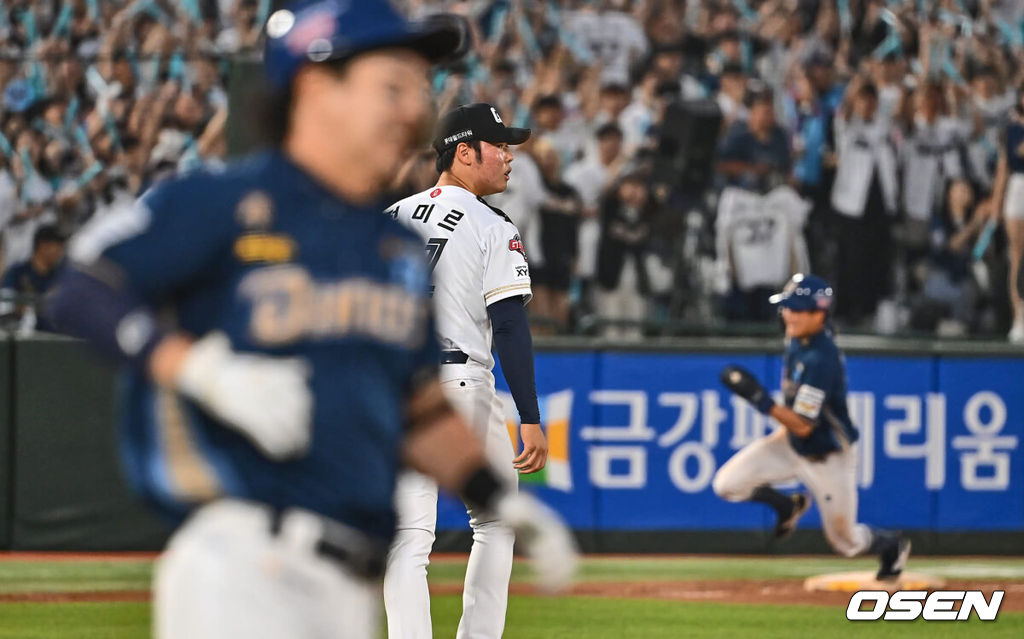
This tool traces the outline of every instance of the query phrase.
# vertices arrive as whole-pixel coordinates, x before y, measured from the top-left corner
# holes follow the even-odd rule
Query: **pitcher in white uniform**
[[[509,146],[526,142],[531,130],[506,127],[493,105],[475,104],[455,108],[442,119],[433,143],[441,176],[434,187],[394,204],[386,213],[422,236],[433,273],[433,295],[442,354],[441,379],[444,392],[485,443],[488,459],[511,491],[517,486],[517,473],[533,473],[545,467],[548,445],[540,426],[533,368],[532,343],[524,306],[532,296],[527,254],[517,228],[501,210],[489,206],[481,197],[505,190],[514,157]],[[411,471],[400,478],[396,493],[398,522],[395,540],[388,555],[384,589],[389,635],[392,639],[424,639],[432,636],[426,569],[434,539],[438,486],[429,478]],[[503,634],[514,541],[512,529],[468,505],[473,541],[466,577],[458,639],[497,639]],[[492,339],[521,419],[522,453],[516,456],[506,425],[502,407],[494,387]]]
[[[769,299],[779,307],[786,331],[783,377],[784,404],[777,404],[751,373],[737,366],[727,366],[722,373],[722,383],[762,412],[778,421],[783,427],[745,447],[724,464],[714,476],[713,488],[717,495],[729,501],[757,501],[771,506],[778,514],[775,536],[782,539],[793,531],[801,515],[811,506],[810,496],[802,493],[786,496],[770,485],[799,478],[817,501],[826,538],[836,553],[848,557],[874,552],[881,558],[877,579],[895,579],[900,575],[912,548],[909,540],[897,534],[875,530],[857,521],[857,490],[855,478],[858,433],[847,411],[845,360],[831,336],[827,317],[833,301],[833,290],[826,280],[813,275],[796,274],[782,291]]]

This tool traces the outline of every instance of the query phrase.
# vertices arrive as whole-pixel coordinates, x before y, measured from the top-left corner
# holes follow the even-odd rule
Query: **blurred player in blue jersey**
[[[84,337],[125,366],[122,449],[129,480],[154,504],[181,522],[159,562],[154,585],[156,637],[199,639],[208,637],[377,639],[380,602],[379,576],[395,523],[391,494],[403,462],[493,513],[519,531],[537,561],[542,585],[562,586],[571,574],[575,555],[570,535],[552,512],[528,496],[507,494],[485,461],[481,446],[445,399],[437,379],[440,358],[428,296],[429,276],[420,239],[381,213],[380,191],[430,124],[428,64],[458,50],[462,34],[455,21],[407,22],[383,0],[305,0],[270,14],[264,55],[270,85],[283,115],[276,147],[218,173],[199,172],[157,185],[130,208],[103,218],[76,237],[71,248],[72,265],[50,307],[59,328]]]
[[[847,410],[847,381],[844,357],[833,340],[827,317],[833,301],[833,289],[825,279],[812,275],[797,274],[771,302],[779,306],[786,334],[782,388],[785,403],[777,404],[752,373],[734,365],[722,370],[722,383],[761,412],[777,420],[783,427],[743,448],[720,468],[713,481],[714,492],[728,501],[757,501],[771,506],[777,513],[776,538],[788,537],[811,504],[811,496],[803,493],[786,496],[771,485],[799,478],[817,502],[826,539],[836,552],[850,558],[867,552],[878,554],[881,562],[876,577],[880,580],[898,579],[911,552],[910,540],[892,533],[874,530],[857,521],[857,501],[856,470],[858,433]]]

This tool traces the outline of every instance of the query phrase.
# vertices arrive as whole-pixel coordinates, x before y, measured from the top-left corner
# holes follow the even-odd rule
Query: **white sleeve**
[[[524,296],[524,305],[532,298],[531,283],[524,244],[514,225],[505,223],[495,225],[485,231],[483,239],[484,269],[482,289],[486,306],[506,298],[516,296]]]
[[[945,176],[950,180],[963,179],[964,171],[961,161],[960,151],[961,139],[955,131],[949,134],[952,147],[942,155],[942,168]]]
[[[732,282],[733,274],[732,262],[729,251],[732,214],[733,191],[727,188],[722,192],[719,202],[715,224],[716,252],[716,274],[714,288],[716,292],[723,295],[729,292]]]

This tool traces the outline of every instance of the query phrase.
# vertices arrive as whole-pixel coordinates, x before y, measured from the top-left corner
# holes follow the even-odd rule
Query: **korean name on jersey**
[[[481,198],[458,186],[442,186],[429,189],[400,201],[389,208],[386,213],[422,237],[434,280],[433,294],[438,334],[443,349],[464,351],[473,362],[491,369],[494,363],[491,353],[491,333],[487,306],[505,298],[522,295],[525,305],[532,296],[531,284],[526,252],[517,228],[501,210],[491,207]]]

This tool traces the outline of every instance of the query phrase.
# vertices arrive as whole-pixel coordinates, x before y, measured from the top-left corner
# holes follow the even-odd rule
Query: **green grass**
[[[564,597],[555,599],[519,595],[511,600],[504,638],[509,639],[573,638],[598,639],[676,639],[680,637],[757,637],[761,639],[790,639],[796,637],[923,637],[941,639],[945,637],[1024,637],[1024,615],[1003,613],[997,622],[984,624],[975,620],[959,624],[854,623],[844,620],[842,609],[810,606],[777,606]],[[34,604],[0,604],[0,638],[23,639],[144,639],[149,633],[149,605],[142,603],[38,603]],[[454,637],[461,608],[461,599],[457,596],[433,597],[432,606],[435,638]]]
[[[59,638],[90,639],[142,639],[149,636],[150,618],[150,606],[146,603],[42,603],[22,604],[6,603],[0,605],[0,638],[23,639],[55,639]]]
[[[801,579],[824,573],[877,569],[877,562],[874,558],[850,559],[826,557],[659,557],[650,558],[588,557],[582,567],[579,578],[583,581],[666,581],[708,579],[717,580]],[[907,570],[920,571],[950,579],[986,579],[1004,581],[1024,581],[1024,559],[1003,557],[991,558],[928,557],[918,558],[912,557]],[[461,583],[466,567],[462,561],[442,560],[433,562],[429,570],[431,579],[437,583]],[[513,581],[529,579],[529,567],[518,561],[513,568]]]
[[[0,561],[0,594],[17,593],[73,592],[124,590],[144,590],[149,588],[153,563],[148,559],[108,561],[103,560],[63,561]]]
[[[893,638],[926,636],[930,639],[949,637],[1010,637],[1018,639],[1024,635],[1024,614],[1001,613],[997,621],[986,623],[975,620],[950,624],[889,622],[870,623],[846,621],[843,609],[817,606],[788,606],[650,601],[646,600],[596,599],[569,597],[553,599],[520,596],[512,599],[506,621],[505,639],[573,638],[590,639],[661,639],[738,637],[764,639],[791,639],[797,637],[880,637]],[[460,597],[445,596],[432,599],[434,637],[454,637],[461,609]]]
[[[998,622],[923,623],[854,623],[846,621],[842,606],[782,606],[580,597],[545,598],[533,596],[511,597],[505,639],[605,639],[651,639],[688,637],[827,638],[847,636],[888,637],[1024,637],[1024,613],[1001,612]],[[826,572],[872,569],[874,561],[818,557],[658,557],[630,559],[590,557],[584,563],[580,580],[597,582],[690,580],[797,579]],[[145,603],[45,603],[0,603],[0,639],[52,639],[70,637],[77,639],[142,639],[149,636],[149,605]],[[147,590],[153,564],[143,558],[126,560],[40,561],[0,561],[0,593],[135,590]],[[913,558],[910,569],[957,579],[1024,581],[1024,558],[971,558]],[[432,602],[435,638],[453,638],[461,609],[461,598],[453,595],[435,596]],[[460,584],[465,572],[464,559],[438,558],[429,569],[432,584]],[[517,561],[512,581],[528,581],[529,567]]]

